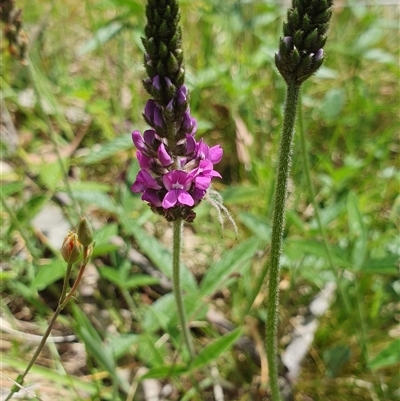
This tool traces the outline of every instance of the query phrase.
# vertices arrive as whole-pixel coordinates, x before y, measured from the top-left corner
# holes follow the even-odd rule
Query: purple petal
[[[324,53],[324,52],[322,48],[320,48],[315,54],[314,59],[315,61],[319,61],[322,57],[323,59]]]
[[[209,149],[209,155],[208,159],[214,164],[215,164],[219,163],[222,159],[223,154],[223,150],[220,145],[216,145]]]
[[[206,193],[206,190],[203,190],[196,187],[194,187],[194,189],[192,193],[192,196],[195,202],[196,203],[203,199]]]
[[[163,176],[162,180],[165,187],[168,191],[179,189],[187,190],[191,187],[193,180],[193,176],[188,174],[181,170],[172,170]]]
[[[133,131],[132,134],[132,138],[133,142],[138,150],[143,151],[146,149],[145,146],[143,138],[140,132],[138,131]]]
[[[202,190],[207,190],[209,187],[211,183],[211,176],[197,176],[195,180],[195,187],[196,187]]]
[[[150,129],[145,131],[144,132],[143,137],[146,144],[151,147],[153,144],[154,139],[156,134],[154,130]]]
[[[198,169],[199,172],[202,173],[208,174],[209,172],[213,170],[213,165],[211,161],[207,159],[200,161],[200,163]]]
[[[198,158],[199,158],[202,160],[206,159],[209,153],[209,148],[203,141],[203,139],[201,139],[197,144],[196,154]]]
[[[171,190],[173,191],[169,191],[165,196],[162,202],[162,206],[164,209],[168,209],[174,206],[177,202],[177,194],[175,190]]]
[[[190,154],[194,152],[196,148],[196,142],[193,136],[189,134],[186,134],[186,154]]]
[[[156,207],[161,207],[162,205],[162,203],[159,198],[158,194],[155,190],[151,189],[146,189],[141,198],[143,201],[147,201],[148,202],[152,205]]]
[[[158,149],[158,158],[161,163],[164,167],[170,166],[172,163],[172,159],[170,155],[168,153],[163,143],[162,142]]]
[[[139,163],[139,165],[141,169],[150,169],[152,165],[152,159],[146,156],[141,152],[139,151],[137,151],[136,156]]]
[[[157,75],[153,77],[152,83],[155,89],[159,91],[161,89],[160,82],[160,77],[161,76]]]
[[[172,112],[174,108],[174,99],[172,98],[168,104],[167,103],[166,110],[168,110],[170,112]]]
[[[164,78],[167,88],[170,88],[172,85],[172,83],[169,77],[166,77]]]
[[[157,182],[151,175],[147,170],[140,170],[134,183],[131,188],[133,192],[142,192],[148,188],[157,189],[157,190],[162,188],[161,187]]]
[[[179,103],[180,105],[187,101],[187,89],[185,85],[183,85],[178,89],[177,94],[178,105]]]
[[[292,37],[290,36],[286,36],[285,38],[284,36],[283,42],[285,43],[286,47],[290,49],[292,45],[293,41]]]
[[[184,114],[183,120],[182,123],[182,127],[185,132],[190,134],[191,133],[197,128],[197,120],[194,118],[192,118],[188,110]]]
[[[145,107],[144,112],[145,117],[150,121],[153,121],[154,117],[154,113],[156,105],[155,101],[153,99],[149,99],[146,103]]]
[[[178,199],[179,203],[183,205],[192,206],[194,205],[194,201],[191,195],[187,192],[182,190],[178,190]]]
[[[162,128],[164,124],[163,123],[162,113],[158,107],[155,107],[154,112],[154,124],[159,127]]]

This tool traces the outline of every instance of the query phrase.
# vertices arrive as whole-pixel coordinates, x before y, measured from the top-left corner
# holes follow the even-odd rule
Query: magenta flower
[[[194,202],[193,198],[188,191],[192,185],[192,178],[190,174],[188,174],[181,170],[173,170],[163,176],[163,183],[165,187],[168,191],[163,200],[162,205],[165,209],[169,209],[173,207],[178,204],[179,205],[193,206]]]
[[[197,120],[191,116],[188,102],[189,94],[185,85],[176,87],[170,78],[158,74],[143,81],[146,88],[155,98],[147,101],[143,115],[146,121],[151,128],[144,131],[143,135],[138,131],[132,132],[132,139],[137,149],[137,158],[141,169],[131,188],[132,192],[142,193],[141,199],[149,204],[154,212],[161,214],[169,220],[181,218],[191,222],[195,218],[194,207],[198,205],[205,196],[211,185],[212,178],[222,176],[214,169],[214,165],[222,161],[223,149],[218,145],[210,147],[201,140],[197,142],[194,137],[197,127]],[[158,98],[165,90],[172,95],[161,102]]]
[[[223,151],[220,145],[217,145],[211,148],[203,142],[202,138],[198,143],[197,146],[196,152],[198,157],[203,160],[207,160],[211,161],[212,164],[217,164],[221,161],[223,153]]]
[[[154,189],[161,189],[161,187],[148,171],[143,169],[139,171],[139,172],[135,182],[133,184],[131,188],[133,192],[142,192],[149,188]]]
[[[203,190],[207,190],[210,186],[212,177],[217,177],[221,178],[221,175],[213,169],[213,164],[208,160],[202,160],[199,165],[197,169],[193,171],[193,178],[195,186],[199,189]]]

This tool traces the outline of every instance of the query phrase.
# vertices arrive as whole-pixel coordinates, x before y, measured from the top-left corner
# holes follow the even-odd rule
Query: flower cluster
[[[148,76],[143,82],[145,88],[152,97],[146,104],[143,116],[150,128],[142,134],[138,131],[132,132],[132,138],[137,150],[137,158],[141,168],[132,187],[133,192],[142,194],[142,200],[147,202],[153,211],[164,216],[167,220],[172,221],[181,218],[189,222],[193,221],[196,215],[193,209],[204,197],[211,184],[212,177],[222,177],[214,169],[214,165],[220,162],[223,154],[222,148],[218,145],[211,148],[201,140],[197,142],[194,137],[197,126],[196,119],[190,115],[188,90],[184,83],[183,55],[181,45],[181,30],[179,22],[179,8],[177,0],[165,0],[161,2],[149,0],[146,7],[147,24],[145,30],[145,36],[142,40],[145,50],[144,63]]]
[[[177,91],[176,95],[165,109],[152,99],[148,100],[145,109],[144,118],[152,128],[145,131],[142,136],[139,131],[132,132],[132,139],[137,149],[137,158],[141,169],[132,187],[133,192],[142,193],[142,199],[148,203],[152,210],[164,216],[169,220],[174,220],[181,217],[188,221],[193,221],[195,214],[192,209],[198,205],[205,195],[211,183],[212,177],[221,177],[219,173],[214,170],[214,165],[221,161],[223,153],[222,148],[218,145],[211,148],[201,140],[197,142],[194,137],[196,130],[196,120],[190,116],[189,108],[185,112],[180,127],[177,127],[177,131],[184,132],[184,137],[178,141],[169,141],[165,135],[167,128],[165,121],[169,113],[177,106],[186,102],[187,92],[186,86],[182,85]],[[157,85],[161,78],[157,75],[153,80]]]
[[[324,61],[324,55],[323,48],[327,39],[326,35],[332,13],[331,8],[334,0],[292,0],[292,7],[288,10],[287,19],[283,25],[283,38],[280,39],[279,47],[279,51],[275,56],[275,64],[286,82],[293,81],[299,85],[317,71]]]

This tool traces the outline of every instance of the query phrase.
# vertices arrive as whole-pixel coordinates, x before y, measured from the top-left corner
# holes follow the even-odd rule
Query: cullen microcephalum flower
[[[138,131],[132,132],[132,139],[136,147],[140,170],[131,188],[134,193],[142,193],[142,200],[147,202],[153,211],[164,216],[167,220],[172,221],[182,218],[190,223],[197,216],[193,210],[205,196],[213,178],[222,176],[214,170],[214,165],[221,161],[223,153],[221,146],[217,145],[211,148],[202,141],[196,141],[195,137],[197,122],[190,112],[188,89],[184,83],[185,72],[183,63],[182,40],[178,0],[149,0],[146,7],[147,24],[145,28],[145,36],[142,40],[145,49],[144,64],[148,77],[143,82],[145,88],[152,98],[147,101],[143,114],[144,119],[150,127],[142,133]]]

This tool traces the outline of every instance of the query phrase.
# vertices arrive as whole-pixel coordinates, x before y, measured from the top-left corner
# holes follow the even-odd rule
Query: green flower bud
[[[69,231],[66,237],[65,238],[61,248],[61,253],[63,257],[64,260],[68,263],[72,263],[76,262],[79,258],[81,253],[82,248],[81,244],[78,239],[78,235],[75,232]]]
[[[80,222],[78,228],[78,236],[79,240],[82,245],[86,246],[90,245],[93,241],[93,232],[90,226],[85,217],[81,217]]]

